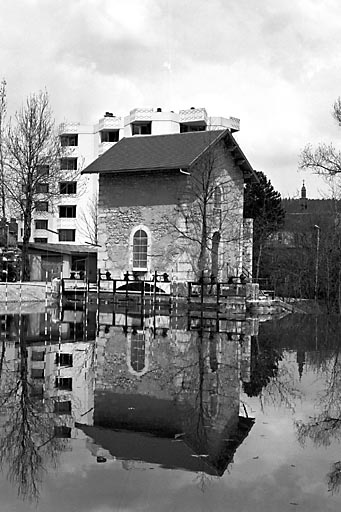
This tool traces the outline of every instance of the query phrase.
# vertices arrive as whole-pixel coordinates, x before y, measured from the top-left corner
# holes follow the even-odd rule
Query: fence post
[[[129,274],[127,270],[126,273],[124,277],[125,277],[126,285],[126,305],[128,302],[128,288]]]
[[[217,302],[217,306],[219,306],[220,296],[220,283],[217,279],[216,288]]]
[[[154,290],[153,299],[154,305],[153,303],[154,314],[155,316],[156,300],[156,290],[157,276],[157,272],[155,269],[154,276]]]

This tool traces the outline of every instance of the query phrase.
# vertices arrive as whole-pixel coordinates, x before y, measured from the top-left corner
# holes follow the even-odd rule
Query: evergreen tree
[[[254,267],[254,277],[258,279],[263,250],[266,242],[272,234],[279,230],[284,222],[285,212],[281,205],[281,198],[280,193],[276,191],[263,172],[256,171],[258,182],[247,182],[244,193],[244,218],[253,218],[254,222],[253,265]]]

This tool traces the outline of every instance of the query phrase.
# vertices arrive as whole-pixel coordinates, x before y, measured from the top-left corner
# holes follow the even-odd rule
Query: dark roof
[[[45,253],[50,252],[48,253],[67,254],[72,254],[76,253],[79,254],[97,253],[97,248],[90,245],[79,245],[65,244],[41,243],[29,243],[28,249],[30,253],[34,252]],[[21,244],[17,244],[22,247],[22,242]]]
[[[216,144],[222,137],[228,137],[232,142],[233,150],[238,152],[237,157],[246,166],[245,170],[252,174],[253,170],[248,162],[228,129],[214,131],[192,132],[178,134],[135,136],[122,139],[82,171],[82,173],[110,173],[153,170],[180,169],[188,169],[212,144]]]
[[[185,404],[178,404],[170,399],[162,399],[148,395],[128,393],[124,394],[108,390],[96,390],[94,405],[94,425],[75,423],[76,428],[82,429],[85,434],[93,439],[96,444],[107,450],[115,457],[122,460],[138,460],[146,462],[159,464],[166,468],[183,469],[196,472],[201,471],[215,476],[222,475],[233,458],[236,451],[246,438],[254,423],[254,418],[246,418],[236,415],[228,423],[223,430],[216,429],[214,424],[204,424],[198,417],[199,411]],[[178,442],[174,442],[178,433],[182,433]],[[200,458],[200,454],[205,454],[204,458]]]

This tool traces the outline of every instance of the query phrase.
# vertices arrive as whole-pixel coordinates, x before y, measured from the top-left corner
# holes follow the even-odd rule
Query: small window
[[[60,159],[60,166],[61,170],[73,170],[71,171],[77,170],[77,158],[64,158]]]
[[[118,142],[119,138],[119,131],[117,130],[112,131],[106,130],[108,131],[102,131],[100,132],[101,138],[101,142]]]
[[[78,134],[73,134],[71,135],[62,135],[61,138],[60,136],[61,146],[65,147],[66,146],[78,146]]]
[[[201,131],[205,131],[206,129],[206,124],[196,125],[186,124],[180,123],[180,133],[195,132]]]
[[[49,184],[47,183],[38,183],[36,186],[36,193],[48,193],[49,191]]]
[[[71,428],[66,426],[54,426],[54,437],[57,438],[71,438]]]
[[[37,168],[36,166],[38,176],[48,176],[49,174],[49,165],[37,165]]]
[[[77,192],[77,182],[75,181],[70,181],[66,182],[60,182],[59,184],[60,194],[76,194]]]
[[[71,401],[56,401],[54,404],[54,413],[59,414],[71,414]]]
[[[132,123],[132,135],[147,135],[151,134],[151,122],[146,122],[148,123]]]
[[[40,229],[44,230],[48,229],[48,220],[46,219],[39,219],[35,220],[35,229]]]
[[[73,365],[73,355],[69,353],[57,353],[56,355],[56,359],[55,361],[57,365],[63,366],[67,366],[72,367]]]
[[[58,233],[59,235],[59,241],[64,242],[74,242],[75,240],[75,234],[76,230],[74,229],[59,229]]]
[[[31,371],[31,377],[34,379],[43,379],[44,377],[44,369],[34,369],[34,367]]]
[[[33,381],[30,386],[30,396],[31,398],[42,399],[44,395],[44,385],[43,383],[35,382]]]
[[[45,355],[45,351],[32,351],[31,356],[31,360],[34,361],[44,361]]]
[[[140,230],[136,231],[133,238],[133,267],[136,268],[147,269],[147,257],[148,239],[147,235],[145,231],[140,229]]]
[[[55,381],[55,387],[59,389],[65,390],[72,391],[72,378],[67,378],[57,377]]]
[[[47,212],[48,212],[48,202],[46,201],[36,201],[35,203],[35,207],[36,211]]]
[[[34,237],[34,242],[37,243],[41,243],[46,244],[48,243],[48,239],[47,238],[37,237],[35,239]]]
[[[76,216],[76,205],[61,205],[63,206],[59,206],[59,217],[62,218],[75,218]]]

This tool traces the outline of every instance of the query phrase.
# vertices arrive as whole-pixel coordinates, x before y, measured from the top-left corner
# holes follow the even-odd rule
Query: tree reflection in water
[[[18,495],[23,499],[38,500],[39,496],[39,489],[45,469],[47,464],[56,466],[59,454],[65,447],[66,441],[55,436],[55,428],[58,424],[58,418],[53,413],[53,404],[51,400],[44,400],[40,397],[35,396],[34,388],[29,378],[28,369],[28,355],[25,337],[25,317],[22,316],[18,339],[18,360],[17,368],[10,368],[5,366],[6,339],[2,340],[0,367],[0,414],[4,417],[1,425],[0,448],[0,467],[7,466],[7,478],[17,486]]]
[[[334,440],[341,441],[341,367],[339,343],[339,338],[341,330],[341,317],[321,316],[313,318],[308,315],[294,315],[282,321],[280,326],[274,322],[270,323],[268,329],[265,328],[266,334],[271,337],[275,346],[284,347],[289,350],[294,350],[303,354],[310,368],[319,377],[316,381],[325,382],[324,389],[316,398],[315,407],[319,412],[307,421],[295,421],[296,434],[299,442],[303,447],[309,438],[317,447],[328,447]],[[339,492],[341,484],[341,461],[337,461],[332,464],[327,477],[328,490],[333,493]],[[266,389],[270,389],[276,379],[273,379]]]
[[[320,394],[316,405],[321,412],[310,419],[306,422],[300,421],[295,422],[298,439],[303,447],[307,439],[311,439],[316,446],[329,446],[333,440],[341,441],[341,366],[339,348],[324,362],[323,370],[326,380],[326,385],[324,391]],[[327,476],[328,490],[333,493],[339,492],[341,484],[341,461],[337,461],[331,465],[331,469]]]

